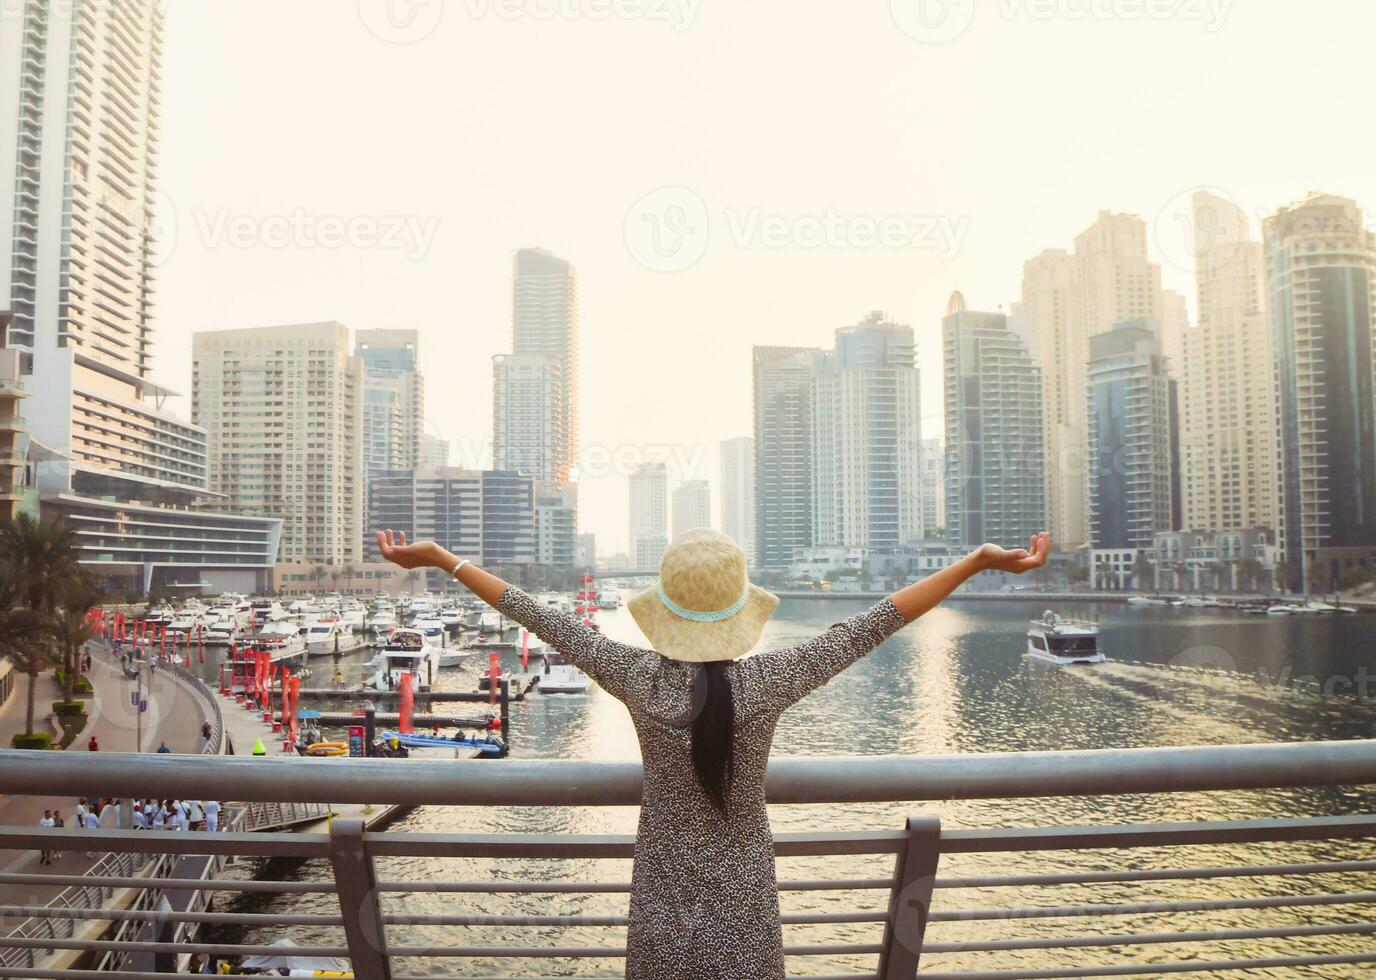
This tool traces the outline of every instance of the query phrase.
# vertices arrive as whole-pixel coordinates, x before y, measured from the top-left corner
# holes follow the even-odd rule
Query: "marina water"
[[[1026,623],[1046,609],[1046,601],[951,601],[913,624],[783,715],[776,734],[774,755],[936,754],[1376,738],[1376,615],[1265,618],[1230,610],[1055,604],[1058,615],[1099,619],[1108,664],[1079,668],[1042,667],[1024,658]],[[1097,798],[771,807],[776,831],[899,828],[910,813],[939,813],[947,827],[1040,826],[1233,819],[1372,812],[1372,790],[1289,790]],[[622,760],[639,758],[633,728],[624,707],[596,687],[586,695],[535,695],[512,706],[512,758]],[[956,855],[943,858],[942,877],[1077,870],[1271,863],[1375,856],[1320,842],[1124,852]],[[1343,922],[1344,910],[1317,908],[1112,917],[975,920],[933,924],[928,941],[1259,927],[1285,922]],[[1276,884],[1226,878],[1216,880],[940,891],[934,909],[947,910],[1256,896]],[[428,808],[405,815],[392,829],[429,832],[634,833],[636,808]],[[380,859],[378,876],[385,879],[626,881],[628,862]],[[422,895],[385,895],[384,909],[397,914],[625,914],[626,895]],[[427,926],[392,927],[393,943],[451,945],[618,945],[624,929]],[[1179,959],[1182,950],[1164,945],[1119,950],[945,954],[923,958],[924,969],[1007,969],[1107,963],[1126,952],[1151,963]],[[765,647],[793,644],[866,607],[860,599],[785,600],[766,631]],[[1331,937],[1218,944],[1219,956],[1357,951],[1364,937]],[[886,892],[785,892],[783,912],[883,909]],[[401,973],[463,976],[542,972],[518,963],[437,958],[398,964]],[[892,858],[800,858],[779,860],[779,879],[821,878],[822,862],[848,861],[847,876],[887,876]],[[878,942],[879,925],[785,926],[785,942]],[[338,907],[330,894],[236,899],[236,910],[333,913]],[[791,974],[858,972],[873,968],[873,957],[790,958]],[[234,933],[235,939],[336,942],[338,934],[302,928]],[[445,669],[438,688],[471,691],[487,658],[477,654],[464,667]],[[642,642],[625,608],[599,613],[602,629],[614,638]],[[616,975],[619,960],[564,960],[568,975]],[[1360,967],[1336,966],[1246,974],[1252,976],[1348,977]],[[1364,891],[1364,876],[1334,874],[1321,879],[1330,891]],[[311,862],[281,872],[289,878],[329,879],[327,863]],[[324,686],[333,668],[327,658],[316,658],[314,685]],[[351,682],[363,677],[362,656],[341,664]]]

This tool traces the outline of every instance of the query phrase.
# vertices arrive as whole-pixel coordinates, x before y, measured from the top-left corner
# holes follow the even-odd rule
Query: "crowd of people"
[[[84,830],[117,829],[218,832],[222,805],[218,800],[193,800],[151,799],[133,800],[129,807],[129,824],[122,823],[120,798],[86,798],[77,801],[72,825]],[[39,827],[66,827],[67,823],[60,807],[44,811]],[[40,850],[40,864],[49,864],[62,857],[62,852],[54,850]],[[86,851],[87,858],[96,858],[97,852]]]

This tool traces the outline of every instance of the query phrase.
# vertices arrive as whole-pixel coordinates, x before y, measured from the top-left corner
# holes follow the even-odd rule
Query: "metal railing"
[[[780,859],[832,860],[825,875],[779,880],[787,909],[799,895],[827,901],[783,916],[789,965],[852,968],[844,977],[1004,980],[1082,976],[1138,976],[1253,970],[1293,971],[1376,963],[1376,924],[1363,915],[1376,901],[1376,816],[1366,814],[1096,826],[1047,826],[950,829],[937,817],[916,812],[899,826],[775,834]],[[623,834],[369,833],[358,818],[335,818],[328,833],[189,834],[110,831],[93,835],[115,853],[295,858],[328,863],[329,876],[296,880],[164,879],[160,888],[234,893],[335,895],[338,908],[283,913],[102,911],[100,892],[42,915],[251,929],[309,928],[311,939],[293,948],[300,955],[346,957],[358,977],[400,980],[417,963],[510,976],[562,960],[617,961],[625,952],[618,941],[558,940],[620,928],[628,923],[624,910],[589,915],[586,903],[601,895],[619,903],[631,887],[627,875],[599,881],[548,869],[552,860],[593,875],[593,862],[631,859],[635,840]],[[771,764],[767,788],[770,802],[801,804],[1096,796],[1376,784],[1376,741],[962,756],[780,759]],[[625,806],[639,802],[641,768],[634,764],[563,761],[363,760],[321,765],[318,760],[77,755],[56,767],[30,753],[0,751],[0,785],[40,796],[109,793],[136,780],[152,795],[197,798],[228,795],[264,805],[317,801],[484,806]],[[26,951],[85,950],[100,954],[203,953],[219,957],[285,952],[280,946],[189,933],[174,943],[134,938],[91,940],[61,934],[26,932],[2,942]],[[0,848],[90,846],[92,833],[38,828],[0,828]],[[504,872],[449,880],[443,861],[496,861]],[[99,977],[97,970],[49,970],[0,968],[0,977]],[[104,889],[138,886],[128,875],[101,873],[89,885]],[[387,875],[399,858],[424,869],[421,878]],[[550,942],[509,941],[519,929],[535,929]],[[511,872],[519,860],[540,868],[524,878]],[[876,860],[891,862],[878,874],[862,867]],[[1221,925],[1207,917],[1223,911],[1236,919]],[[3,907],[4,914],[37,914],[26,907]],[[1031,866],[1011,873],[1014,855]],[[0,875],[0,886],[28,876]]]

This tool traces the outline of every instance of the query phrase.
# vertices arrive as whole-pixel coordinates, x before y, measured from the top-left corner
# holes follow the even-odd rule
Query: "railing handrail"
[[[172,675],[190,687],[193,693],[205,704],[212,727],[211,743],[203,754],[219,755],[223,753],[225,735],[222,710],[219,699],[204,681],[194,673],[180,665],[172,664],[170,667]]]
[[[641,763],[568,760],[425,760],[360,759],[341,764],[327,759],[181,756],[173,754],[78,753],[65,755],[57,766],[46,753],[0,749],[0,787],[22,787],[26,795],[122,795],[134,784],[149,796],[271,802],[313,802],[424,805],[534,806],[636,805],[641,801]],[[927,756],[780,758],[771,760],[766,794],[773,803],[824,803],[1058,797],[1376,784],[1376,740]]]

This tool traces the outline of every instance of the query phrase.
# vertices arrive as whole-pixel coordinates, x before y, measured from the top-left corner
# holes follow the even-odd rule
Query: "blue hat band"
[[[677,617],[690,621],[707,623],[723,621],[736,615],[743,609],[750,597],[750,586],[748,581],[741,597],[729,607],[716,611],[701,611],[685,609],[673,601],[665,592],[662,583],[658,585],[658,595],[661,601],[668,610]]]

